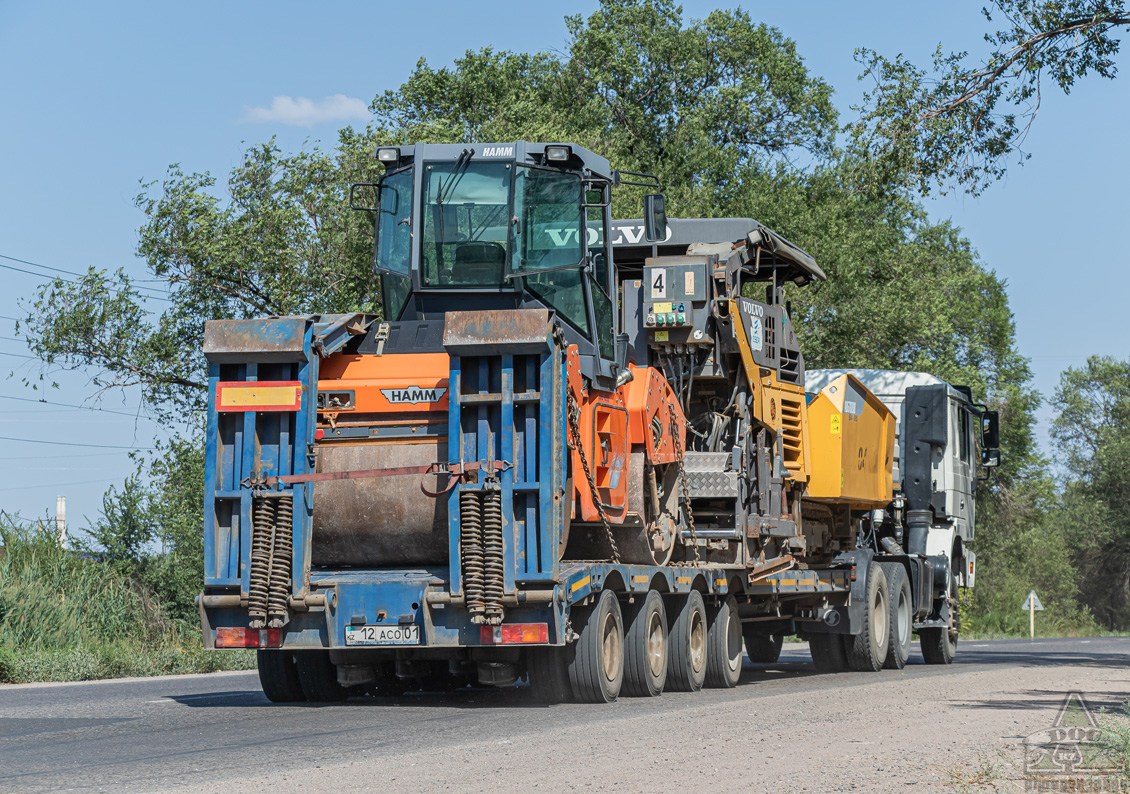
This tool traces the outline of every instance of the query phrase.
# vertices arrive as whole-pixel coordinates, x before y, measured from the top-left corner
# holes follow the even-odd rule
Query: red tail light
[[[215,648],[240,648],[281,647],[281,630],[277,628],[267,629],[233,628],[216,628]]]
[[[215,647],[220,648],[235,648],[258,647],[259,643],[259,631],[245,628],[217,628]]]
[[[506,624],[498,626],[481,626],[480,633],[480,642],[485,645],[508,644],[520,644],[529,643],[544,644],[548,643],[548,623],[528,623],[526,624]]]

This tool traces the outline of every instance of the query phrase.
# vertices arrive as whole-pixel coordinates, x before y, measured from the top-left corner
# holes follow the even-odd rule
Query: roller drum
[[[447,494],[434,499],[421,492],[421,474],[314,483],[311,562],[319,566],[372,566],[443,565],[449,561]],[[448,460],[446,438],[419,443],[375,443],[344,446],[322,444],[317,451],[316,472],[336,472],[423,465]],[[436,477],[428,476],[428,490],[437,489]],[[446,486],[446,477],[439,477],[438,488]]]

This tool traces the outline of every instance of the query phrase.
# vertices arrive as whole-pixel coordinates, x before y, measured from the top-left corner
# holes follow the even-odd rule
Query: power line
[[[41,485],[8,487],[4,488],[0,488],[0,491],[27,490],[33,489],[52,488],[61,489],[83,485],[110,482],[115,482],[122,479],[121,477],[114,477],[101,479],[68,483],[50,483]]]
[[[4,399],[25,402],[69,408],[101,412],[126,416],[133,418],[139,418],[150,419],[150,417],[145,416],[122,411],[118,411],[74,404],[67,404],[44,400],[40,400],[4,395],[0,395],[0,399]]]
[[[126,450],[113,452],[91,453],[60,455],[50,455],[46,456],[38,455],[21,455],[19,461],[40,460],[70,460],[82,458],[115,456],[125,454]],[[4,461],[0,461],[1,466]]]
[[[12,437],[0,436],[0,440],[51,445],[74,447],[101,448],[108,449],[130,450],[143,451],[150,451],[154,448],[142,448],[138,447],[82,443],[72,442],[61,442],[36,439],[24,439]]]
[[[21,259],[0,254],[0,258],[18,262],[32,266],[81,278],[83,274],[76,273],[72,271],[47,266]],[[0,264],[0,268],[4,268],[10,270],[43,278],[48,277],[47,274],[31,271],[9,265]],[[156,293],[163,292],[154,288],[135,286],[136,289]],[[161,300],[170,300],[158,294],[143,296]],[[74,279],[60,279],[70,283],[74,283]]]
[[[0,355],[18,358],[33,360],[37,360],[37,357],[11,353],[1,352],[0,351]]]
[[[62,269],[43,265],[33,262],[1,254],[0,253],[0,258],[36,267],[75,276],[81,276],[82,274]]]

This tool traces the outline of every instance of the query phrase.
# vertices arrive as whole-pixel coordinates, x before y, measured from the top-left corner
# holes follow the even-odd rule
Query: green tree
[[[945,52],[939,44],[930,71],[916,66],[901,55],[891,59],[869,49],[857,50],[857,59],[866,69],[861,79],[871,79],[875,85],[865,96],[859,120],[851,125],[857,139],[872,155],[874,162],[905,175],[927,193],[937,185],[944,190],[958,185],[976,195],[1005,173],[1007,157],[1027,158],[1020,147],[1040,108],[1044,79],[1049,78],[1066,93],[1091,72],[1113,80],[1117,72],[1115,58],[1121,45],[1117,33],[1130,24],[1124,0],[996,0],[982,11],[987,21],[1003,18],[1003,26],[984,35],[991,52],[982,62],[970,57],[969,52]]]
[[[1080,574],[1082,599],[1107,628],[1125,630],[1130,624],[1130,452],[1130,361],[1119,361],[1111,357],[1093,356],[1079,369],[1070,368],[1063,373],[1053,402],[1058,412],[1052,428],[1055,453],[1065,475],[1062,520],[1068,529]]]

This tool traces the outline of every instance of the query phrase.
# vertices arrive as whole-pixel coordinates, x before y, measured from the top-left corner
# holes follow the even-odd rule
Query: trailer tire
[[[862,630],[852,638],[845,639],[848,664],[852,670],[866,672],[877,672],[882,669],[887,656],[889,641],[890,599],[885,575],[878,563],[872,562],[867,571],[868,578],[862,620]]]
[[[886,577],[890,606],[888,651],[883,667],[887,669],[903,669],[909,657],[913,626],[913,603],[909,579],[903,565],[898,562],[879,563]]]
[[[783,644],[784,634],[772,634],[754,633],[747,630],[744,636],[746,652],[752,663],[771,664],[776,663],[779,659]]]
[[[627,696],[652,697],[660,695],[666,683],[669,663],[667,618],[662,596],[656,590],[649,590],[645,597],[630,607],[626,619],[624,682],[622,693]]]
[[[569,677],[573,695],[579,702],[614,702],[620,693],[624,676],[624,643],[623,618],[618,599],[611,590],[603,590],[592,606],[578,610],[574,619],[574,629],[580,634],[568,664]]]
[[[572,698],[565,647],[546,646],[529,649],[527,656],[527,671],[532,694],[535,700],[546,705],[569,702]]]
[[[295,652],[295,659],[299,682],[306,699],[311,702],[339,702],[345,700],[349,693],[347,689],[339,684],[335,665],[330,660],[328,650],[304,650]]]
[[[268,700],[275,703],[294,702],[302,702],[307,699],[301,687],[293,652],[281,650],[270,650],[258,649],[257,654],[257,668],[262,689]]]
[[[701,593],[692,590],[687,596],[674,596],[669,603],[675,607],[676,617],[670,628],[668,640],[669,654],[667,688],[674,691],[697,691],[702,688],[706,674],[708,650],[707,631],[707,617]]]
[[[813,663],[818,671],[824,673],[839,673],[847,669],[848,663],[845,648],[845,635],[821,633],[808,636],[809,647]]]
[[[723,600],[710,616],[708,627],[708,646],[705,685],[710,688],[732,688],[736,686],[741,676],[743,652],[743,638],[740,618],[738,614],[736,599],[732,594]]]

